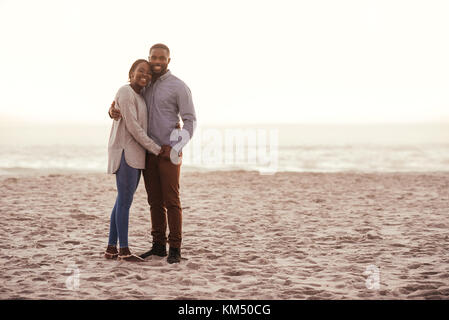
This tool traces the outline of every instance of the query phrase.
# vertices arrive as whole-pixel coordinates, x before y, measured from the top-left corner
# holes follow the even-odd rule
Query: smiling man
[[[153,240],[152,249],[141,255],[142,259],[152,255],[167,256],[166,247],[167,239],[166,235],[167,221],[169,229],[168,241],[169,245],[169,252],[167,260],[170,263],[180,263],[181,255],[182,231],[182,211],[179,190],[180,171],[182,159],[182,151],[177,147],[181,144],[176,140],[171,140],[172,132],[176,133],[180,117],[183,122],[183,127],[179,134],[175,134],[176,138],[180,136],[191,138],[195,129],[196,117],[190,90],[184,82],[172,74],[168,68],[170,61],[170,50],[165,44],[155,44],[150,48],[149,59],[152,77],[151,82],[145,89],[143,94],[148,110],[148,136],[161,146],[163,151],[159,156],[147,152],[145,168],[143,174],[150,207],[152,228],[151,232]],[[109,111],[110,116],[116,120],[120,118],[120,111],[112,106]],[[175,152],[177,161],[172,161]],[[183,146],[187,142],[183,140]]]

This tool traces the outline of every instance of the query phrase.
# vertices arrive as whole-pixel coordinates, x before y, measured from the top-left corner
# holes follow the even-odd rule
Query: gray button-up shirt
[[[144,97],[148,110],[148,136],[160,145],[169,145],[173,147],[179,141],[171,141],[170,137],[181,117],[183,124],[183,130],[187,131],[191,140],[196,124],[196,116],[192,98],[191,91],[184,82],[175,76],[168,70],[165,74],[159,77],[156,81],[145,88]],[[189,141],[182,141],[186,143]]]

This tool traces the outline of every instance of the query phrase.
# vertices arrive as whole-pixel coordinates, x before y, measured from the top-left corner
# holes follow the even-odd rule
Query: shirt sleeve
[[[127,129],[131,134],[135,140],[147,150],[155,155],[159,154],[161,147],[157,144],[150,138],[148,136],[144,129],[140,125],[137,120],[137,102],[132,94],[129,90],[122,90],[117,99],[117,102]]]
[[[178,91],[177,100],[180,115],[183,122],[183,126],[182,130],[186,130],[189,136],[189,140],[192,138],[196,127],[196,115],[193,103],[192,95],[190,90],[184,83]],[[173,142],[176,143],[178,142]]]

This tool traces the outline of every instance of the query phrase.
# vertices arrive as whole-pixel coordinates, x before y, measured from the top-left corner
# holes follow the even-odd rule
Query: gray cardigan
[[[108,173],[115,173],[119,169],[122,153],[124,150],[126,163],[130,166],[137,169],[145,169],[146,150],[157,155],[161,148],[147,135],[148,123],[147,107],[142,96],[134,91],[129,84],[121,87],[118,91],[115,98],[115,107],[121,111],[122,117],[119,121],[113,121],[108,146]]]

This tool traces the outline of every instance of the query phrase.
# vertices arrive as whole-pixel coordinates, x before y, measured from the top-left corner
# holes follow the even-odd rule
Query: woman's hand
[[[111,118],[117,121],[121,118],[121,114],[120,110],[114,107],[115,105],[115,101],[113,101],[109,110],[108,113],[110,117]]]

